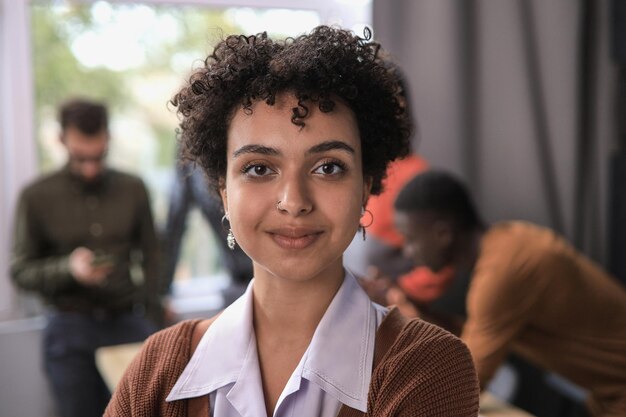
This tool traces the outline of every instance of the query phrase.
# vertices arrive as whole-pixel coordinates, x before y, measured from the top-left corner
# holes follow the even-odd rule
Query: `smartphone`
[[[93,259],[91,263],[92,267],[97,267],[112,266],[114,262],[114,256],[109,254],[96,254]]]

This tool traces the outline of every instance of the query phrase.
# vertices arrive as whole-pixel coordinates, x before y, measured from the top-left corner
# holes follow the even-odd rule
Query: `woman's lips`
[[[303,249],[308,247],[314,243],[319,238],[323,231],[314,230],[294,229],[285,229],[283,230],[275,230],[268,232],[276,244],[280,247],[286,249]]]

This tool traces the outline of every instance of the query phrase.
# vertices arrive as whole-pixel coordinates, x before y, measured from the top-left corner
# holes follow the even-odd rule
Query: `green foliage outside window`
[[[57,105],[71,96],[84,96],[104,101],[109,105],[113,119],[139,113],[150,136],[157,142],[156,166],[167,166],[173,163],[176,119],[167,107],[167,101],[187,72],[191,70],[193,61],[203,57],[222,33],[238,32],[242,29],[230,22],[225,10],[192,7],[152,6],[137,4],[121,4],[109,5],[102,2],[91,3],[49,2],[40,1],[33,4],[31,17],[36,104],[36,122],[38,131],[49,122],[53,124]],[[115,25],[127,15],[141,9],[146,10],[144,14],[149,21],[140,35],[127,41],[139,44],[143,48],[144,58],[141,64],[119,69],[107,65],[87,66],[73,50],[76,41],[87,35],[106,36],[105,25]],[[40,165],[44,171],[52,168],[58,164],[40,139],[39,144]],[[141,91],[152,90],[152,83],[172,85],[171,89],[159,97],[147,96]],[[159,36],[159,22],[167,22],[174,36]],[[108,18],[98,17],[98,10],[108,12]]]

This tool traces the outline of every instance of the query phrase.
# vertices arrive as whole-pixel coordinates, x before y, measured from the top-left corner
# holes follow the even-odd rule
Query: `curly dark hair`
[[[249,113],[254,101],[263,100],[272,106],[278,93],[292,92],[298,100],[298,106],[292,110],[292,123],[303,126],[311,103],[316,103],[321,112],[331,112],[338,97],[355,113],[361,138],[363,175],[372,179],[371,194],[379,194],[382,190],[382,183],[388,163],[397,158],[406,156],[410,150],[411,120],[399,97],[400,89],[395,71],[381,56],[380,45],[372,41],[369,28],[361,38],[346,30],[319,25],[308,34],[280,41],[271,40],[265,32],[253,36],[231,35],[220,41],[201,67],[194,72],[186,84],[171,100],[181,120],[179,134],[182,156],[196,161],[205,171],[215,188],[226,175],[227,131],[235,109],[241,106]]]

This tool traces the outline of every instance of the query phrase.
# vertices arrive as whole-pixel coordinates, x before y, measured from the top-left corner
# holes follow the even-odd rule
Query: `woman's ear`
[[[218,187],[220,196],[222,200],[223,207],[224,213],[228,213],[228,206],[227,197],[226,186],[226,182],[225,178],[220,178],[219,180]]]
[[[363,190],[363,197],[362,206],[365,207],[367,206],[367,203],[371,193],[371,190],[373,181],[372,177],[367,176],[369,177],[364,177]]]

